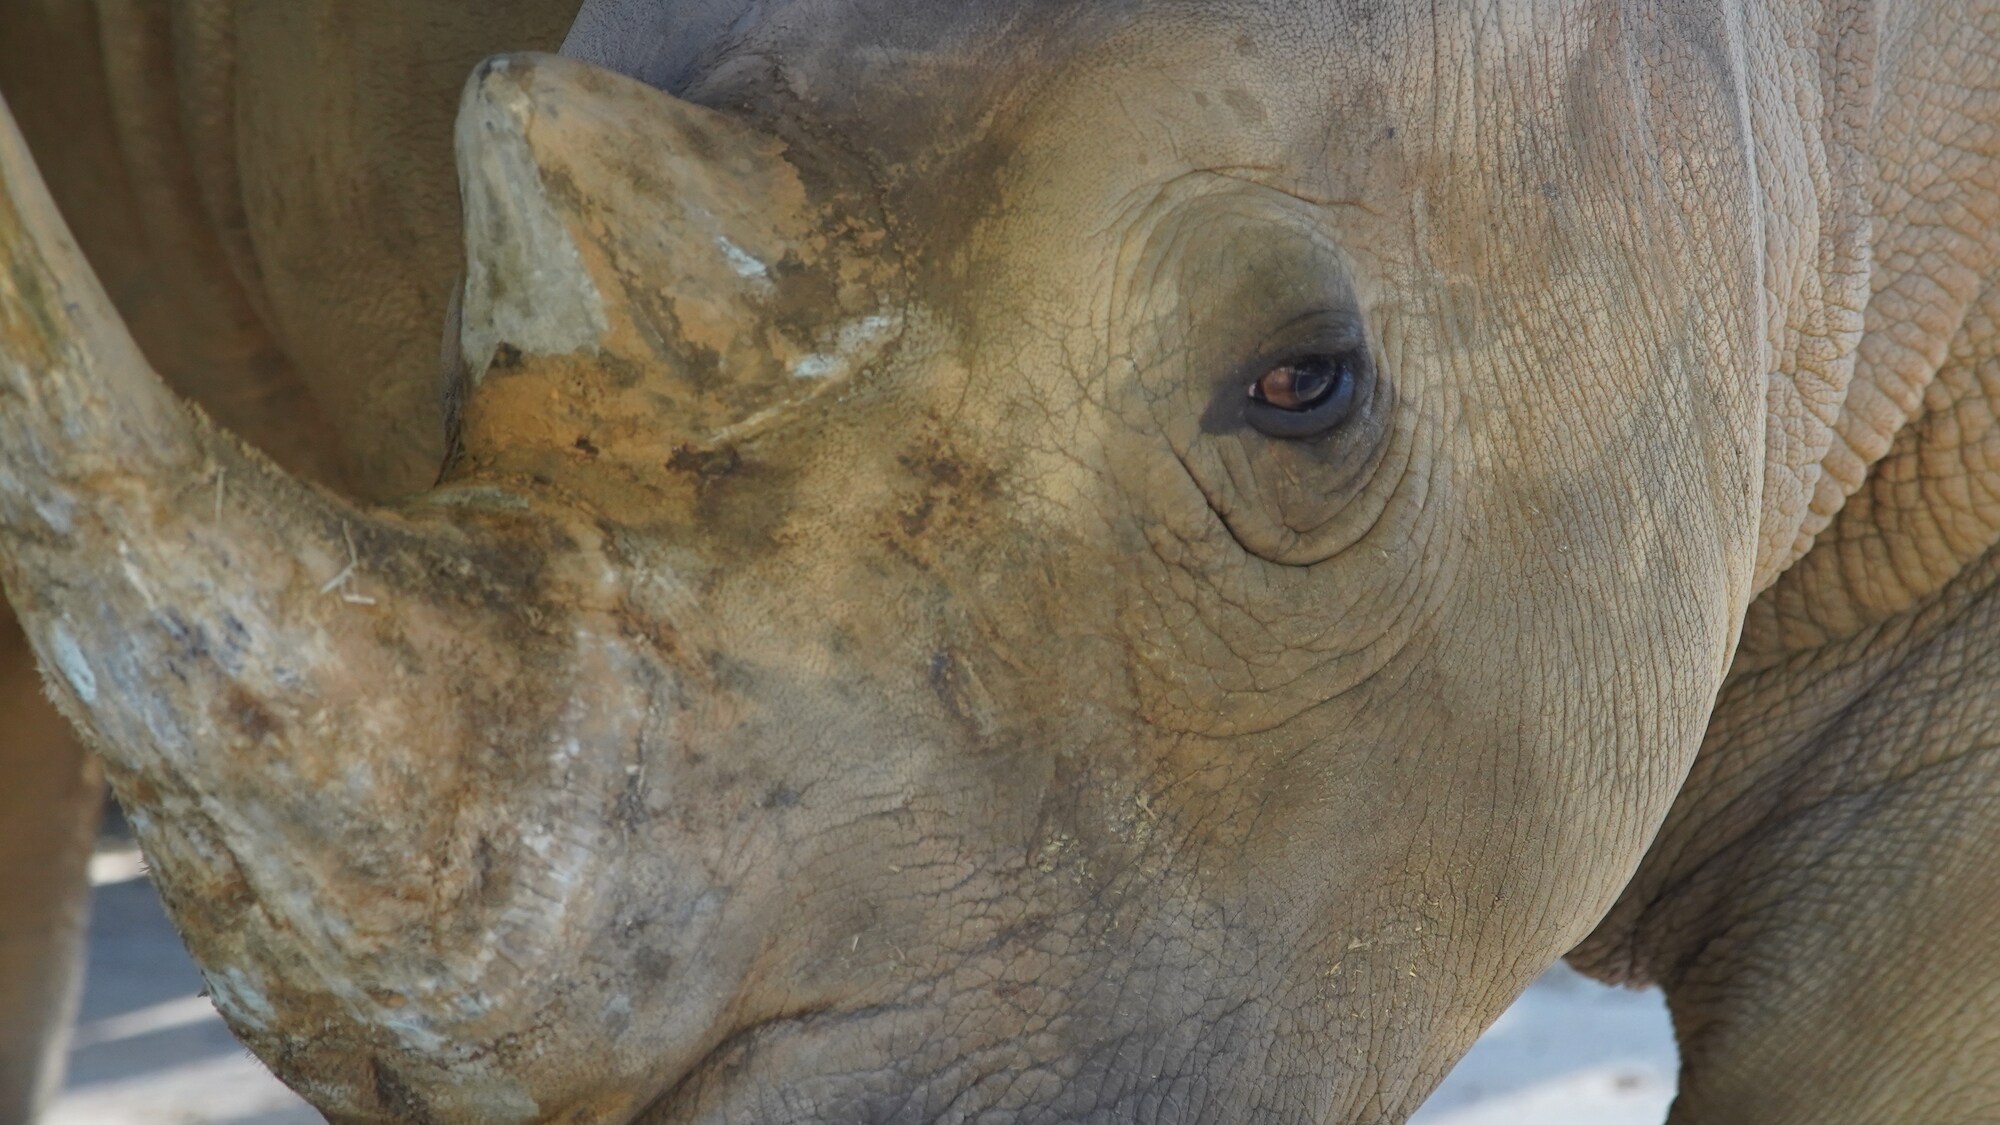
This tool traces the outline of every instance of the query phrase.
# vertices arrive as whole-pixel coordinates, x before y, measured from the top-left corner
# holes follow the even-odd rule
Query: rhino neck
[[[1972,13],[1955,4],[1930,12],[1884,12],[1867,5],[1832,5],[1816,26],[1756,13],[1745,39],[1751,56],[1779,57],[1781,37],[1813,68],[1815,99],[1800,98],[1774,66],[1753,91],[1751,113],[1766,211],[1767,310],[1774,362],[1770,378],[1764,535],[1757,574],[1760,597],[1749,610],[1737,667],[1747,673],[1841,641],[1926,606],[2000,538],[2000,514],[1974,479],[2000,452],[1990,424],[1992,393],[1977,373],[1994,358],[1992,278],[2000,271],[2000,241],[1986,219],[2000,207],[2000,174],[1950,151],[1949,138],[1993,130],[1997,114],[1963,89],[1992,86],[1997,68],[1988,60],[1968,64],[1986,74],[1935,75],[1935,53]],[[1781,103],[1813,109],[1790,117],[1773,107]]]
[[[2000,456],[1993,373],[2000,360],[2000,242],[1987,219],[2000,205],[2000,175],[1990,163],[1948,153],[1946,139],[1991,132],[2000,121],[2000,106],[1964,91],[1995,88],[2000,64],[1983,58],[1948,76],[1933,72],[1940,49],[1973,15],[1959,4],[1919,11],[1839,11],[1793,50],[1816,62],[1813,99],[1799,99],[1794,79],[1768,63],[1751,75],[1751,115],[1766,211],[1767,312],[1773,349],[1761,585],[1691,775],[1637,876],[1596,932],[1571,956],[1582,969],[1607,978],[1676,985],[1713,968],[1731,942],[1740,961],[1779,956],[1729,928],[1789,894],[1804,902],[1827,897],[1782,873],[1839,866],[1811,845],[1840,839],[1842,855],[1895,856],[1900,843],[1836,819],[1854,803],[1901,811],[1921,770],[1947,777],[1980,743],[1964,734],[1991,705],[1959,694],[1991,690],[1987,659],[2000,522],[1990,480]],[[1894,721],[1921,692],[1936,714],[1955,713],[1927,743]],[[1771,54],[1776,19],[1753,11],[1745,58]],[[1779,106],[1802,104],[1817,111],[1787,118]],[[1946,798],[1926,795],[1937,818]],[[1740,994],[1776,995],[1745,984]]]

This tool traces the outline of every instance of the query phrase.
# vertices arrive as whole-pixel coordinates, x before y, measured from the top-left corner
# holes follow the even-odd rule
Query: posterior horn
[[[614,73],[559,56],[522,54],[483,63],[464,92],[457,142],[465,211],[467,265],[460,341],[470,390],[461,442],[474,463],[530,444],[656,462],[682,445],[722,441],[785,405],[837,386],[868,363],[899,329],[879,223],[872,217],[859,174],[726,114],[689,103]]]

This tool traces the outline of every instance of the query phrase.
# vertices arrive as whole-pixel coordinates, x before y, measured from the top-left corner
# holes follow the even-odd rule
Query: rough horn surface
[[[625,683],[601,665],[618,657],[553,627],[536,632],[537,604],[570,572],[585,576],[560,599],[589,601],[612,572],[602,564],[568,572],[548,559],[551,544],[575,545],[520,498],[440,494],[402,515],[361,509],[292,478],[175,400],[149,369],[66,232],[8,114],[0,130],[0,575],[65,712],[103,757],[220,1008],[244,1040],[332,1113],[394,1114],[398,1091],[450,1075],[430,1112],[495,1121],[537,1117],[535,1064],[508,1060],[490,1041],[495,1029],[524,1027],[558,987],[535,969],[590,911],[590,840],[624,774],[599,778],[575,754],[618,700],[582,707],[556,667],[582,651],[580,674]],[[542,662],[528,689],[520,664]]]

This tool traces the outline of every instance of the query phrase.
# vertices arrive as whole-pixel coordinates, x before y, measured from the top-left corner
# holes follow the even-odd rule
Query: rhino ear
[[[665,458],[679,445],[707,443],[746,421],[834,385],[864,366],[896,333],[880,227],[839,180],[750,124],[570,58],[525,54],[496,57],[478,67],[464,94],[456,132],[467,249],[459,338],[466,388],[460,444],[474,462],[526,444],[588,449],[636,459]]]

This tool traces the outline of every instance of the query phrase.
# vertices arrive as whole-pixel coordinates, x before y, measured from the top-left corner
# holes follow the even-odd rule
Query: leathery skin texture
[[[1346,5],[789,2],[514,4],[486,25],[458,6],[40,3],[8,12],[102,68],[85,80],[9,51],[0,83],[24,128],[0,139],[0,573],[57,703],[101,757],[223,1014],[248,1047],[336,1122],[1382,1122],[1404,1118],[1484,1025],[1551,960],[1667,988],[1686,1064],[1675,1122],[1983,1121],[2000,1102],[1993,731],[2000,728],[2000,436],[1992,297],[2000,227],[2000,14],[1984,3]]]

